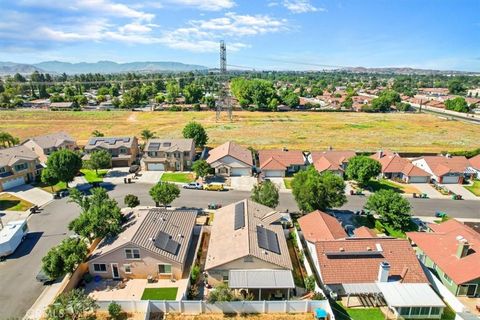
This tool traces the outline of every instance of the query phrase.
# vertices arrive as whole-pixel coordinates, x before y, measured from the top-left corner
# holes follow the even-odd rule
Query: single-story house
[[[248,198],[217,210],[211,231],[205,266],[205,270],[209,285],[215,285],[225,282],[231,288],[243,294],[250,293],[260,300],[281,299],[289,299],[290,291],[295,287],[292,272],[292,264],[283,228],[280,221],[281,217],[279,213],[273,209],[254,202]]]
[[[370,157],[378,161],[379,161],[382,167],[381,170],[381,177],[389,179],[399,179],[407,183],[429,183],[431,178],[431,174],[420,168],[414,165],[408,160],[402,157],[396,153],[386,150],[387,151],[379,151]]]
[[[109,152],[112,156],[112,167],[128,167],[132,165],[136,160],[137,156],[139,152],[138,147],[138,141],[136,137],[130,136],[132,137],[94,137],[90,138],[87,144],[84,149],[86,153],[83,158],[83,160],[90,160],[90,153],[100,150],[105,150]]]
[[[40,162],[38,155],[30,149],[22,145],[10,147],[11,148],[0,149],[0,192],[28,183],[36,181],[40,176],[43,167]]]
[[[33,137],[26,140],[21,144],[30,149],[37,154],[41,162],[45,163],[49,155],[53,152],[62,149],[68,149],[73,150],[77,149],[77,145],[75,140],[68,134],[64,132],[59,132],[55,133]]]
[[[427,267],[431,269],[448,289],[457,296],[480,297],[480,235],[477,231],[457,220],[453,219],[439,224],[430,224],[429,228],[432,232],[408,232],[407,236],[415,247],[419,258]]]
[[[316,210],[298,219],[298,223],[301,230],[301,234],[307,243],[315,244],[317,241],[330,240],[344,239],[348,237],[340,222],[334,217],[322,211]]]
[[[327,150],[329,151],[317,152],[311,152],[311,161],[318,172],[322,172],[329,171],[342,177],[343,177],[349,160],[357,154],[353,151],[347,151]]]
[[[444,184],[462,184],[466,175],[468,175],[467,170],[470,164],[467,158],[463,156],[453,156],[447,155],[445,156],[426,156],[413,160],[412,163],[416,166],[432,175],[432,178],[439,183]]]
[[[475,173],[477,179],[480,179],[480,154],[476,156],[469,159],[469,169]]]
[[[122,279],[127,278],[131,279],[136,278],[145,279],[149,277],[167,279],[180,279],[188,277],[190,266],[186,262],[189,254],[195,255],[194,251],[190,252],[194,229],[196,222],[197,210],[168,209],[164,208],[137,208],[128,216],[129,220],[125,224],[123,232],[114,238],[106,238],[101,241],[88,260],[89,273],[104,278]]]
[[[231,141],[229,141],[209,151],[208,156],[206,160],[211,166],[215,170],[215,174],[219,176],[252,176],[253,162],[252,154],[250,150],[239,145]]]
[[[74,105],[74,103],[72,102],[52,102],[51,104],[50,102],[49,109],[52,110],[69,110],[73,109]]]
[[[185,171],[190,170],[192,164],[195,157],[195,144],[193,139],[149,139],[145,145],[142,163],[143,168],[147,171]]]
[[[292,150],[283,149],[279,150],[259,150],[258,152],[260,169],[264,177],[284,177],[289,174],[292,174],[297,172],[301,169],[305,168],[307,164],[307,160],[303,152],[298,150]]]

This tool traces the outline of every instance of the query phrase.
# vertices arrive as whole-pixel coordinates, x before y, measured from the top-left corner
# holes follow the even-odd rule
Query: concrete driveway
[[[119,168],[114,168],[109,170],[105,176],[103,180],[104,182],[113,184],[124,183],[124,178],[130,177],[134,176],[133,175],[129,173],[129,167],[123,167]]]
[[[291,192],[291,190],[290,190],[285,187],[284,178],[267,178],[278,187],[280,192]]]
[[[138,177],[135,181],[139,183],[155,184],[159,182],[163,174],[163,171],[141,171]]]
[[[423,193],[427,194],[428,198],[435,199],[447,199],[450,197],[443,195],[439,192],[431,185],[427,183],[414,183],[416,184],[412,184],[422,193]]]
[[[235,190],[246,191],[251,191],[253,187],[257,182],[257,178],[249,176],[241,176],[239,177],[230,177],[230,184],[231,188]]]
[[[27,201],[35,205],[40,206],[44,205],[49,202],[53,200],[53,195],[39,188],[34,187],[30,185],[23,185],[8,190],[8,193]]]
[[[470,200],[480,200],[478,197],[477,197],[472,193],[466,189],[465,189],[463,185],[457,184],[445,184],[441,186],[443,186],[445,187],[454,193],[458,195],[461,195],[463,199]]]

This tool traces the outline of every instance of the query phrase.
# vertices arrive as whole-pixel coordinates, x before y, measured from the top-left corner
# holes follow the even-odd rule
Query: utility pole
[[[216,107],[216,120],[218,121],[220,118],[222,109],[226,108],[227,110],[230,121],[232,121],[232,107],[228,96],[228,92],[229,88],[228,87],[227,72],[226,49],[226,44],[222,39],[220,42],[220,74],[221,80],[219,86],[220,86],[219,90],[219,94]]]

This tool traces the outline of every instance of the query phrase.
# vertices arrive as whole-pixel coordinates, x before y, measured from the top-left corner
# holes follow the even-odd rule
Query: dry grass
[[[480,131],[478,125],[456,121],[449,121],[430,114],[378,114],[356,113],[323,113],[301,112],[277,113],[255,112],[234,112],[234,122],[229,122],[224,114],[221,121],[216,122],[214,112],[137,112],[124,111],[60,112],[37,111],[1,111],[0,116],[1,130],[7,131],[21,139],[31,136],[62,130],[68,132],[76,138],[80,144],[85,144],[92,131],[96,129],[108,135],[139,135],[142,129],[150,129],[160,137],[180,137],[184,125],[191,120],[196,120],[205,126],[210,137],[210,145],[218,145],[229,139],[258,149],[288,147],[292,149],[296,148],[304,150],[320,150],[331,146],[337,149],[368,150],[372,151],[381,148],[390,148],[396,151],[431,152],[462,150],[480,147]]]
[[[309,320],[313,319],[313,315],[310,313],[306,313],[302,314],[248,314],[242,315],[220,314],[208,314],[192,315],[172,314],[168,314],[165,316],[165,320],[216,320],[225,319],[238,320],[242,319],[255,320],[305,320]]]

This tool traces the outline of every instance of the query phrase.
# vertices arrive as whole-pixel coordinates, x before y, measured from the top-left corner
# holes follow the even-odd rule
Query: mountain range
[[[47,61],[34,64],[25,64],[9,62],[0,62],[0,75],[14,74],[16,73],[25,74],[29,74],[35,71],[46,73],[59,74],[63,73],[70,74],[93,73],[113,73],[140,72],[144,73],[155,72],[169,72],[196,71],[207,70],[208,68],[200,65],[186,64],[178,62],[161,61],[157,62],[141,62],[119,63],[108,61],[100,61],[93,63],[79,62],[81,63],[74,63],[55,61]]]

